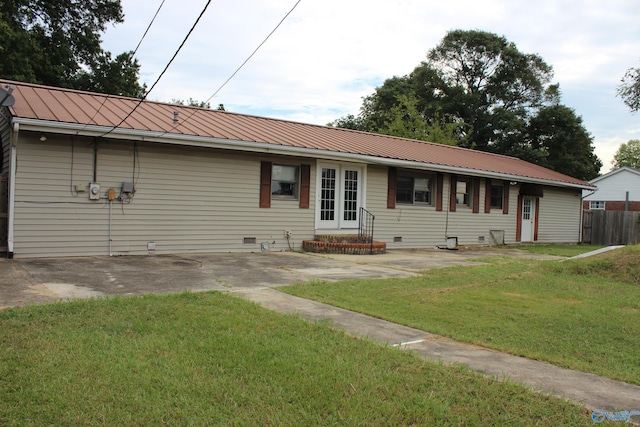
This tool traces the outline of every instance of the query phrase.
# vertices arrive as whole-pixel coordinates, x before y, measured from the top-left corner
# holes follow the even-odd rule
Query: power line
[[[158,77],[151,87],[137,103],[133,109],[116,125],[111,128],[112,129],[99,136],[102,137],[112,132],[126,121],[133,113],[139,107],[149,94],[155,87],[166,72],[192,33],[209,6],[212,0],[208,0],[198,17],[174,54]]]
[[[147,34],[149,30],[153,24],[161,9],[164,4],[165,0],[163,0],[159,6],[141,38],[136,47],[132,53],[130,57],[130,62],[133,63],[135,55],[136,55],[137,51],[141,45]],[[101,104],[95,112],[89,121],[93,121],[100,111],[104,106],[109,97],[110,96],[105,96],[105,97]],[[83,127],[86,128],[88,124]]]
[[[225,81],[203,104],[205,105],[219,93],[235,76],[247,63],[268,40],[296,8],[302,0],[297,0],[293,6],[265,38],[228,78]],[[193,117],[196,113],[203,108],[198,107],[180,123],[181,125]],[[177,128],[179,124],[173,125],[173,127],[157,136],[160,137]]]
[[[161,9],[164,4],[165,0],[162,0],[162,1],[152,19],[141,38],[133,52],[131,56],[131,57],[132,62],[135,55],[136,55],[137,51],[145,38],[149,30],[153,24]]]

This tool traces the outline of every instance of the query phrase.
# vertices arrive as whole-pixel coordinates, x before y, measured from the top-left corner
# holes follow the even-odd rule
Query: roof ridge
[[[85,90],[52,86],[41,84],[15,81],[4,79],[0,79],[1,83],[9,84],[19,86],[24,86],[33,88],[37,88],[46,90],[50,90],[60,92],[69,92],[78,94],[82,94],[92,96],[101,96],[138,101],[141,99],[139,98],[131,97],[120,95],[110,94]]]

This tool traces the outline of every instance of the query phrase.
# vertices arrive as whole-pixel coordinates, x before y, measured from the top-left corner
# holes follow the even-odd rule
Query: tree
[[[171,102],[173,104],[194,107],[210,109],[210,104],[209,102],[199,101],[192,98],[190,98],[186,101],[178,99],[172,99]],[[224,108],[223,104],[220,104],[217,109],[220,110],[224,110]]]
[[[471,31],[455,30],[449,32],[438,46],[429,52],[428,59],[422,66],[432,68],[438,71],[445,85],[440,88],[448,101],[448,113],[469,125],[469,145],[481,150],[488,150],[491,145],[507,137],[514,119],[526,120],[528,116],[544,105],[558,99],[558,86],[550,84],[552,76],[552,67],[547,64],[538,55],[521,53],[513,43],[500,36],[484,31]]]
[[[0,77],[8,79],[64,87],[135,96],[140,96],[146,89],[138,84],[139,64],[135,61],[126,60],[131,54],[120,54],[114,59],[100,47],[101,40],[100,35],[106,28],[106,24],[124,22],[120,0],[55,0],[51,1],[29,0],[12,0],[0,2]]]
[[[614,156],[614,167],[617,168],[623,167],[625,166],[640,169],[640,139],[633,139],[635,140],[630,140],[626,143],[621,144]]]
[[[621,80],[621,84],[617,87],[617,95],[621,97],[624,103],[629,107],[632,112],[637,112],[640,108],[640,68],[629,68]]]
[[[80,70],[75,77],[75,88],[79,89],[124,96],[130,96],[140,98],[145,96],[147,89],[146,85],[140,86],[138,79],[140,66],[137,60],[131,60],[132,52],[122,53],[112,60],[110,52],[104,52],[97,60],[90,71]]]
[[[582,180],[589,180],[597,177],[602,166],[601,160],[594,154],[593,139],[583,126],[581,117],[575,115],[574,110],[564,106],[559,105],[542,108],[531,121],[528,128],[531,149],[539,151],[540,155],[538,164]]]
[[[372,95],[365,97],[358,116],[347,116],[330,123],[335,126],[344,126],[366,131],[407,136],[429,140],[435,134],[426,130],[446,129],[444,141],[463,147],[511,155],[585,179],[596,176],[602,162],[593,154],[592,139],[573,110],[560,105],[560,85],[552,83],[553,70],[539,55],[520,52],[515,45],[503,37],[483,31],[454,30],[447,33],[439,45],[429,52],[427,59],[406,76],[387,79]],[[573,159],[582,164],[565,168],[569,159],[562,156],[558,147],[564,147],[573,154],[586,149],[584,155],[576,155]],[[426,122],[418,125],[418,119]],[[540,141],[551,141],[547,145]]]

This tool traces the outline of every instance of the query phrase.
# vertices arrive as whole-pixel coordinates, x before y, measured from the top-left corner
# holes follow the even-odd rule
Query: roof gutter
[[[108,132],[109,138],[145,141],[177,145],[236,150],[272,154],[293,155],[331,160],[355,162],[434,171],[438,172],[457,173],[473,176],[484,177],[520,182],[536,183],[559,187],[566,187],[578,189],[592,189],[594,185],[582,185],[578,184],[482,170],[407,160],[402,160],[348,152],[342,152],[253,141],[236,140],[152,131],[79,124],[14,117],[12,122],[22,125],[21,129],[43,132],[51,132],[93,137],[100,136]]]

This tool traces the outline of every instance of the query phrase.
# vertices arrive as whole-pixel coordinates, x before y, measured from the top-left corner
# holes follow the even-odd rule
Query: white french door
[[[345,229],[358,227],[359,211],[362,201],[363,189],[363,177],[364,169],[360,166],[336,164],[319,164],[318,169],[316,199],[316,229]]]

